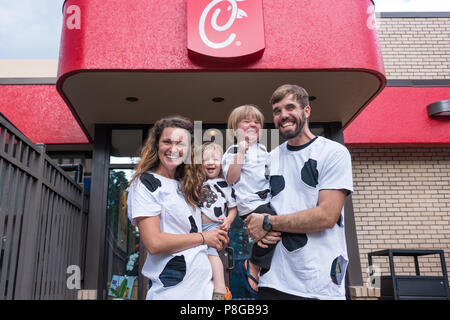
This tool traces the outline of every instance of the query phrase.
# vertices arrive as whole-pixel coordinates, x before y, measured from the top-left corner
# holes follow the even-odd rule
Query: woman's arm
[[[229,241],[227,233],[223,230],[212,230],[201,233],[175,234],[161,232],[160,227],[160,220],[158,216],[153,216],[151,217],[143,217],[137,218],[137,226],[138,226],[142,242],[147,250],[152,254],[174,253],[205,244],[209,246],[214,247],[220,251]]]

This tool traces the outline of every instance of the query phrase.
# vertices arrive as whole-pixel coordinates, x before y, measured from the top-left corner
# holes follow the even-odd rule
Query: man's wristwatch
[[[268,232],[272,231],[272,225],[269,220],[269,216],[265,215],[263,221],[263,226],[262,224],[263,230],[264,230]]]

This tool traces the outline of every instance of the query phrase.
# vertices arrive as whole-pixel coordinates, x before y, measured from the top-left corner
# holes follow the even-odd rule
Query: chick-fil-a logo
[[[205,25],[208,15],[213,8],[219,3],[225,1],[229,2],[230,4],[227,9],[227,11],[232,11],[230,16],[226,24],[220,27],[217,23],[217,19],[222,10],[219,8],[216,9],[212,17],[211,24],[214,30],[221,32],[229,30],[231,26],[232,26],[236,19],[241,19],[248,16],[244,10],[238,8],[237,2],[241,2],[246,0],[214,0],[205,8],[201,16],[199,24],[199,33],[202,40],[206,45],[212,48],[216,49],[220,49],[228,46],[234,41],[236,37],[236,33],[231,33],[227,40],[220,43],[215,43],[209,40],[206,34],[205,29]]]
[[[188,49],[191,57],[208,57],[229,59],[246,57],[253,58],[261,54],[265,47],[262,5],[262,0],[187,0],[187,7],[188,39]]]

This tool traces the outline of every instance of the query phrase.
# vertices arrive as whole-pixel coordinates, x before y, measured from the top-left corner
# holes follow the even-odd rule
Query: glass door
[[[124,299],[137,300],[138,296],[138,280],[139,260],[140,238],[138,228],[133,226],[128,219],[126,201],[127,197],[128,185],[134,172],[132,169],[110,169],[109,174],[106,231],[106,259],[107,270],[106,272],[108,281],[107,286],[107,291],[108,299]]]
[[[140,299],[139,290],[139,277],[140,256],[142,256],[140,245],[140,237],[138,228],[132,225],[128,218],[127,211],[127,202],[128,186],[134,174],[134,167],[139,160],[137,156],[143,140],[143,129],[138,128],[134,129],[126,129],[112,130],[111,135],[111,152],[109,168],[108,191],[106,214],[107,215],[105,240],[105,262],[104,269],[106,282],[105,286],[106,290],[106,299],[135,300]]]
[[[140,128],[112,130],[111,141],[111,153],[109,171],[105,257],[106,292],[108,299],[145,299],[147,288],[147,280],[139,272],[139,266],[143,265],[146,253],[145,248],[140,246],[140,238],[138,228],[132,226],[127,217],[126,202],[128,185],[134,173],[133,167],[139,161],[138,154],[147,132],[147,127]],[[230,289],[234,300],[254,299],[246,289],[240,266],[244,261],[250,257],[253,241],[247,234],[245,223],[238,216],[233,223],[229,233],[231,250],[227,251],[224,260],[229,262],[229,266],[235,266],[230,270],[226,270],[228,276]],[[214,141],[226,148],[227,144],[226,138],[225,125],[215,124],[217,125],[203,125],[203,141]],[[312,132],[317,135],[324,135],[324,125],[311,125]],[[267,146],[269,151],[280,143],[285,142],[280,139],[279,143],[272,143],[272,135],[268,134]],[[268,127],[273,130],[273,125]]]

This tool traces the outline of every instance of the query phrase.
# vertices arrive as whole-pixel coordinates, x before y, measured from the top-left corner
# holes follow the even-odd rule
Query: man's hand
[[[269,232],[259,241],[256,243],[262,248],[268,248],[268,245],[272,244],[276,244],[277,242],[281,240],[281,234],[280,232],[272,231],[270,232]]]
[[[259,214],[252,214],[248,216],[245,220],[247,227],[247,232],[254,241],[256,243],[258,243],[261,239],[265,237],[267,233],[262,227],[264,216],[269,214],[263,214],[257,213]]]

